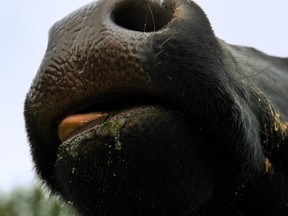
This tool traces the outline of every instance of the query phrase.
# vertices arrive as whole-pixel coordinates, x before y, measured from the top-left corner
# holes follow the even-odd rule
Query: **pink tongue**
[[[69,116],[62,120],[58,126],[58,135],[62,143],[70,134],[71,134],[78,129],[83,126],[97,119],[107,115],[107,114],[99,112],[95,112],[97,113],[81,114],[73,115]]]

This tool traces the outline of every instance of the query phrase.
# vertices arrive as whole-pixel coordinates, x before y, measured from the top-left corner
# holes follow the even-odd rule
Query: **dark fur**
[[[56,23],[51,29],[47,52],[25,101],[25,118],[33,158],[39,175],[53,192],[72,202],[77,210],[84,215],[174,215],[184,216],[189,215],[224,215],[235,216],[242,215],[281,216],[288,215],[288,145],[287,130],[288,108],[288,59],[269,56],[251,48],[230,45],[216,38],[204,13],[195,3],[182,0],[166,0],[161,7],[156,1],[124,0],[106,0],[86,6]],[[57,134],[57,123],[70,114],[109,110],[109,117],[92,123],[61,144]]]

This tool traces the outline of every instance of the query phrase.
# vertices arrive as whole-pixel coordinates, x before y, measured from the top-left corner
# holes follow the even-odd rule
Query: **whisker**
[[[119,185],[117,190],[114,194],[114,196],[117,196],[119,193],[124,183],[124,179],[122,179]]]
[[[155,55],[156,57],[160,55],[163,51],[162,49],[160,52],[159,52]]]
[[[162,206],[162,210],[163,216],[167,216],[166,211]]]
[[[161,47],[169,41],[172,37],[171,35],[170,37],[168,37],[162,44],[161,43],[159,47]]]
[[[215,193],[215,195],[219,197],[221,199],[227,204],[240,215],[243,216],[245,216],[243,212],[242,212],[235,206],[225,198],[221,195],[219,193]]]
[[[225,84],[228,83],[230,83],[238,81],[242,79],[244,79],[256,77],[263,73],[270,68],[272,67],[270,66],[267,67],[263,69],[257,73],[251,75],[236,77],[235,79],[231,79],[231,80],[225,82]]]
[[[259,129],[258,131],[262,134],[268,137],[273,138],[274,138],[274,136],[266,133],[266,132],[263,131]]]
[[[232,189],[234,192],[236,190],[237,193],[244,194],[244,192],[238,187],[234,185],[230,184],[226,182],[221,181],[217,181],[219,184],[228,190]]]
[[[262,150],[267,156],[272,157],[272,155],[262,146],[261,145]]]
[[[215,164],[212,166],[216,167],[221,168],[232,171],[239,170],[237,168],[230,166],[225,166],[221,164]]]
[[[266,71],[268,69],[272,67],[270,66],[267,67],[263,69],[259,72],[255,74],[250,75],[241,77],[239,77],[239,79],[248,78],[255,77]]]
[[[156,29],[154,16],[152,10],[150,6],[150,4],[148,4],[148,6],[151,16],[153,24],[153,30],[155,33]]]

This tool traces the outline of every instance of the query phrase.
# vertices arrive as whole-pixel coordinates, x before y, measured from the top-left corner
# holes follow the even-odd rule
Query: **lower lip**
[[[143,182],[154,182],[153,175],[157,176],[156,182],[160,187],[161,192],[167,189],[162,183],[169,176],[173,176],[177,173],[179,168],[177,165],[181,160],[193,173],[198,173],[202,174],[203,170],[207,170],[206,165],[201,161],[208,161],[202,153],[202,146],[205,146],[207,136],[198,135],[201,133],[200,129],[189,121],[179,112],[166,110],[160,107],[147,106],[145,107],[138,107],[109,114],[106,118],[99,118],[82,127],[76,132],[68,138],[59,146],[55,166],[55,177],[59,183],[61,189],[69,191],[64,193],[70,195],[72,190],[74,194],[85,197],[93,191],[92,198],[98,197],[96,200],[111,201],[109,194],[119,194],[119,184],[125,180],[136,190],[131,194],[146,194],[145,188]],[[209,179],[201,185],[210,185]],[[207,179],[205,172],[205,176],[198,177],[201,179]],[[88,199],[89,202],[95,203],[95,200]],[[207,198],[212,190],[208,189]],[[88,191],[83,191],[82,188],[89,188]],[[195,200],[201,204],[203,200]],[[81,190],[78,185],[82,185]],[[68,201],[72,198],[68,196]]]

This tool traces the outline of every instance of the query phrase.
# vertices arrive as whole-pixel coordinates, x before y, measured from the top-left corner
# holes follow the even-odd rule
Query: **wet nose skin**
[[[188,215],[210,198],[215,176],[221,176],[221,171],[214,173],[206,166],[211,162],[203,149],[196,146],[204,146],[213,139],[214,146],[222,145],[214,153],[223,155],[217,158],[219,164],[229,163],[238,167],[232,172],[239,172],[244,168],[247,173],[262,169],[263,154],[259,144],[258,125],[255,115],[246,100],[246,93],[235,78],[239,72],[230,56],[223,48],[224,44],[217,40],[204,13],[193,1],[175,0],[160,1],[136,0],[105,0],[89,4],[56,23],[50,30],[48,47],[42,63],[25,102],[25,113],[27,129],[32,147],[32,154],[39,174],[53,190],[63,195],[65,199],[74,201],[80,211],[88,215],[100,211],[104,215],[112,215],[120,209],[124,215],[136,215],[140,207],[150,215],[159,215],[163,208],[175,210],[172,215]],[[123,126],[126,131],[131,130],[134,134],[140,134],[147,129],[147,137],[155,128],[151,119],[158,119],[158,129],[162,127],[167,131],[158,141],[179,156],[184,153],[182,164],[186,171],[199,172],[191,177],[191,185],[187,185],[182,175],[163,181],[177,169],[167,169],[167,173],[157,175],[156,184],[162,186],[161,181],[165,182],[160,195],[152,196],[158,189],[147,195],[144,187],[134,185],[139,182],[150,182],[149,172],[134,171],[133,162],[130,169],[122,171],[124,181],[133,176],[134,193],[117,192],[117,187],[113,194],[122,194],[125,200],[117,197],[117,203],[112,196],[105,199],[106,207],[91,209],[94,201],[101,206],[102,200],[97,195],[102,178],[94,184],[95,179],[88,179],[84,176],[93,176],[94,165],[93,157],[88,153],[100,155],[98,149],[89,146],[82,156],[77,146],[79,157],[76,161],[64,147],[73,145],[62,145],[57,135],[57,124],[70,114],[108,110],[107,103],[114,111],[123,100],[130,106],[132,101],[145,101],[145,105],[160,104],[182,113],[185,117],[180,117],[173,112],[156,108],[138,109],[139,121],[131,126]],[[174,140],[177,136],[186,138],[180,148],[173,149],[168,140]],[[134,112],[125,112],[114,119],[138,120]],[[102,123],[92,128],[99,142],[106,142],[101,133]],[[139,143],[154,150],[144,139],[131,138],[127,132],[127,142]],[[84,173],[79,178],[72,170],[80,164]],[[196,140],[191,155],[185,151],[191,148],[191,140]],[[199,128],[207,129],[203,137],[194,134],[199,133]],[[138,198],[137,190],[144,194],[145,202]],[[159,167],[153,168],[153,160],[149,166],[155,174]],[[162,151],[158,149],[154,157],[155,162]],[[138,152],[144,162],[138,167],[144,167],[145,157]],[[185,128],[187,119],[193,126]],[[177,206],[169,206],[175,198]],[[85,135],[85,139],[92,134],[90,130]],[[193,192],[187,195],[186,187]],[[97,174],[101,173],[102,168],[97,168]],[[237,148],[244,151],[236,154]],[[194,156],[195,152],[199,151],[198,157]],[[197,185],[198,178],[203,182]],[[72,173],[71,179],[65,178]],[[250,163],[245,163],[248,157]],[[169,184],[175,184],[170,189]],[[191,128],[192,133],[186,131]],[[86,169],[89,164],[93,166]]]

